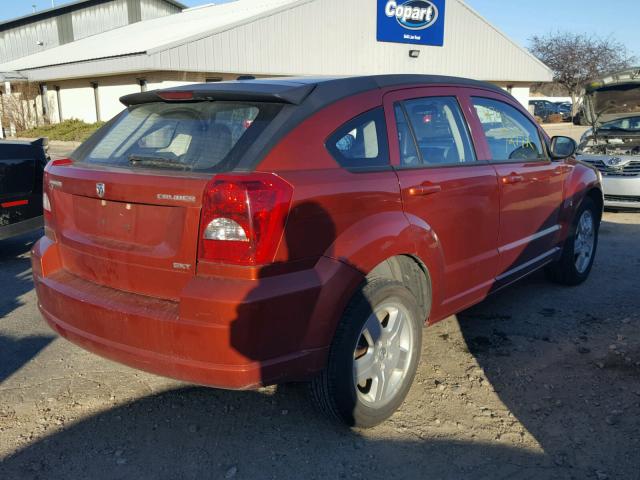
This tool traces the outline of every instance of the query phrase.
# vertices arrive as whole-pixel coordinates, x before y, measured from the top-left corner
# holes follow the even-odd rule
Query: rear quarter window
[[[343,124],[329,137],[326,143],[326,147],[331,154],[342,167],[351,170],[368,169],[385,167],[389,166],[389,160],[386,125],[383,108],[379,107],[364,113]]]

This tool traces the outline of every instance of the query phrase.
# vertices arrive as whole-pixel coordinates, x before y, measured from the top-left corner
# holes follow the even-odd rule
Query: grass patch
[[[67,120],[58,124],[46,125],[20,132],[18,136],[30,138],[47,137],[51,140],[68,141],[74,141],[81,142],[85,140],[106,122],[100,122],[89,124],[77,119]]]

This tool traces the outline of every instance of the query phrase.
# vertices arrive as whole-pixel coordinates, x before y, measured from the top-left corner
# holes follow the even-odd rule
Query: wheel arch
[[[405,285],[409,289],[416,299],[423,315],[423,321],[427,319],[431,311],[432,303],[432,283],[431,276],[427,267],[417,256],[409,254],[402,254],[390,257],[384,260],[374,267],[367,276],[367,279],[376,278],[386,278],[398,281]]]
[[[604,209],[604,202],[603,191],[597,187],[593,187],[586,192],[585,198],[589,198],[594,201],[598,209],[598,213],[599,215],[598,220],[601,221]]]

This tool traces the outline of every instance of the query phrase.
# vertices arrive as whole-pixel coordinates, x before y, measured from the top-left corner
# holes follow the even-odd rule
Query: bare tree
[[[10,94],[4,93],[2,97],[1,120],[3,125],[13,125],[15,129],[19,132],[26,130],[35,126],[39,123],[37,108],[37,99],[39,94],[39,90],[37,84],[25,82],[25,83],[14,84]]]
[[[567,32],[559,32],[542,36],[535,36],[530,39],[529,50],[552,70],[554,74],[554,81],[563,86],[571,97],[573,104],[573,115],[577,114],[578,99],[583,93],[583,86],[589,81],[594,80],[603,75],[630,67],[635,59],[623,44],[611,37],[605,38]]]

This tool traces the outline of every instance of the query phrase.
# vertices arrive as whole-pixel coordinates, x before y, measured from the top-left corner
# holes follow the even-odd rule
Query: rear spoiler
[[[130,106],[154,102],[193,101],[202,101],[225,100],[265,102],[285,103],[297,105],[303,102],[314,89],[316,84],[304,84],[292,82],[236,81],[238,82],[223,82],[193,85],[169,89],[157,90],[126,95],[119,99],[126,107]],[[192,94],[189,99],[171,99],[163,98],[176,94]]]

